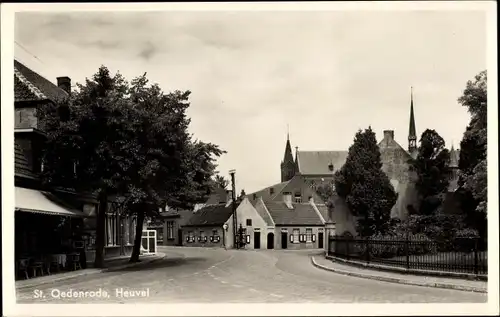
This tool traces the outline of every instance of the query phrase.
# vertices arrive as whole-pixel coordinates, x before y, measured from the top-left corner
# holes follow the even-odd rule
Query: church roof
[[[284,202],[272,202],[268,201],[264,203],[268,210],[276,225],[322,225],[323,223],[311,204],[307,203],[292,203],[293,209],[289,209]]]
[[[334,172],[342,167],[346,160],[348,153],[347,151],[297,151],[297,163],[300,174],[305,175],[330,175]],[[329,168],[329,164],[333,164],[334,169],[332,172]]]
[[[30,69],[23,64],[16,60],[14,60],[14,88],[15,102],[26,101],[38,101],[47,100],[56,101],[68,97],[68,94],[62,89],[42,76]]]

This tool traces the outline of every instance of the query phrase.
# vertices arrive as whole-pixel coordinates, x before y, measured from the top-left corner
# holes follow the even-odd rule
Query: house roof
[[[208,205],[202,208],[192,215],[189,220],[185,225],[186,227],[193,226],[221,226],[229,219],[233,212],[232,208],[232,204],[221,203],[216,205]]]
[[[27,67],[23,64],[16,60],[14,60],[14,86],[15,102],[26,101],[38,101],[47,100],[56,101],[68,97],[67,93],[56,85],[42,76]]]
[[[342,167],[346,160],[348,152],[346,151],[297,151],[297,163],[300,174],[305,175],[330,175]],[[328,168],[332,163],[334,170],[332,171]]]
[[[264,203],[271,216],[273,220],[276,225],[323,225],[323,223],[311,204],[307,203],[292,203],[293,209],[289,209],[284,202],[272,202],[268,201]]]
[[[170,210],[166,212],[161,213],[161,216],[165,218],[174,218],[178,219],[177,222],[179,226],[183,226],[187,224],[194,213],[192,210],[187,210],[183,209],[181,210]]]
[[[29,177],[32,178],[36,177],[36,176],[31,170],[28,163],[25,152],[24,151],[18,142],[14,141],[15,149],[15,174],[19,176]]]
[[[253,205],[255,205],[255,204],[259,198],[261,198],[265,201],[267,200],[271,200],[282,192],[283,190],[291,180],[284,182],[275,184],[271,186],[265,188],[259,191],[246,195],[246,196]],[[273,189],[273,193],[271,195],[271,189]]]
[[[260,203],[259,204],[257,203],[255,204],[255,208],[258,213],[262,218],[268,226],[274,226],[273,218],[272,220],[270,213],[265,209],[267,208],[264,203],[262,199],[259,199]]]
[[[331,220],[329,216],[328,207],[324,204],[316,204],[316,206],[318,210],[322,216],[325,221],[327,221]]]

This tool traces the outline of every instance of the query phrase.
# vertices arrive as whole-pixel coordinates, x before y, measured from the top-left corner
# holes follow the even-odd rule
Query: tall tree
[[[120,74],[111,76],[108,69],[103,66],[90,79],[86,79],[85,85],[77,84],[77,90],[72,93],[71,98],[40,109],[38,115],[44,124],[47,135],[47,143],[42,154],[44,163],[43,180],[48,184],[97,194],[99,202],[96,223],[96,248],[95,267],[102,267],[104,256],[105,217],[108,204],[108,197],[118,191],[124,174],[124,168],[129,162],[134,149],[129,147],[127,140],[133,135],[130,123],[131,116],[129,104],[126,98],[128,91],[128,85]]]
[[[126,193],[131,197],[130,204],[130,210],[137,215],[136,234],[134,246],[130,261],[135,262],[139,260],[142,229],[144,219],[146,215],[154,215],[160,206],[168,205],[173,208],[192,208],[194,204],[203,201],[210,191],[211,181],[216,166],[214,160],[223,153],[216,145],[199,141],[193,141],[188,131],[190,120],[186,115],[186,111],[189,106],[188,100],[190,91],[183,92],[177,91],[167,94],[163,93],[158,85],[149,85],[147,79],[144,75],[133,80],[131,84],[130,98],[135,114],[134,125],[135,137],[132,142],[137,150],[128,171],[130,183]]]
[[[354,216],[358,217],[357,230],[359,235],[368,236],[379,233],[383,234],[387,232],[390,224],[390,212],[397,199],[397,195],[387,176],[381,169],[382,165],[380,151],[376,141],[375,134],[370,127],[362,131],[358,131],[355,136],[354,142],[349,149],[348,155],[345,163],[340,170],[335,173],[334,181],[337,194],[344,199]]]
[[[434,130],[427,129],[422,133],[416,159],[411,160],[412,170],[416,172],[417,176],[416,188],[419,196],[419,207],[417,211],[419,215],[433,215],[441,204],[449,185],[450,169],[449,170],[450,153],[445,147],[445,143],[442,137]]]
[[[465,189],[471,193],[475,200],[476,209],[485,214],[487,210],[487,162],[486,158],[487,154],[487,71],[485,70],[476,75],[473,81],[468,81],[462,96],[457,100],[461,105],[467,108],[471,116],[470,122],[464,134],[461,144],[459,167],[460,171],[460,183]]]

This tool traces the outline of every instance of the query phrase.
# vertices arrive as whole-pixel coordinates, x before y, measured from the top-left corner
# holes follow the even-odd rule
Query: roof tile
[[[293,209],[289,209],[284,202],[269,202],[268,200],[265,204],[274,221],[276,225],[323,225],[323,223],[311,204],[307,203],[292,203]]]

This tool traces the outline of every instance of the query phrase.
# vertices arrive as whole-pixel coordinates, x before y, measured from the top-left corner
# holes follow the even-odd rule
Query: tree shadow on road
[[[165,258],[147,263],[141,264],[131,267],[119,269],[111,269],[107,272],[132,272],[152,270],[166,268],[171,267],[175,267],[193,263],[202,263],[207,261],[207,258],[199,257],[191,257],[187,258]]]

